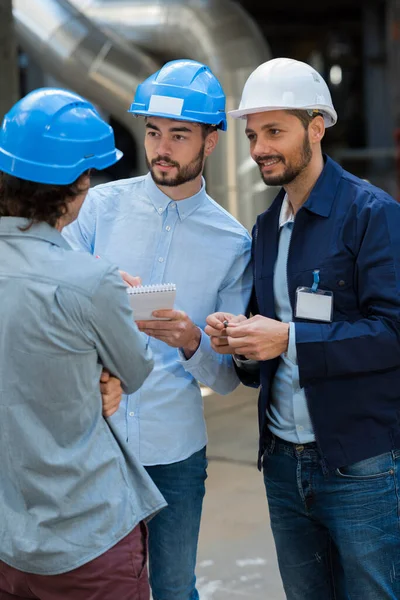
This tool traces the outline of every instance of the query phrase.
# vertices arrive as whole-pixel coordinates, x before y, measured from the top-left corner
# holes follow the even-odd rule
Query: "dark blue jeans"
[[[315,444],[299,445],[290,444],[274,437],[263,458],[264,477],[269,505],[271,524],[276,546],[280,571],[288,600],[400,600],[400,450],[371,458],[327,474],[323,473],[320,464],[320,457]]]
[[[146,467],[147,471],[169,505],[159,513],[148,523],[149,537],[149,578],[154,600],[199,600],[199,595],[195,587],[196,581],[195,570],[200,523],[205,486],[207,463],[205,447],[187,459],[176,463]]]

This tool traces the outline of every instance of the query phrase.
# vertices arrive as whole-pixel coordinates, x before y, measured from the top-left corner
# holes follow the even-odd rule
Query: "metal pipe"
[[[18,99],[18,77],[17,50],[14,32],[12,28],[12,4],[11,0],[3,0],[0,4],[0,125],[5,114]]]
[[[245,81],[254,68],[271,57],[269,49],[257,25],[250,16],[238,3],[231,0],[148,0],[71,0],[75,5],[106,32],[112,31],[143,50],[156,56],[164,62],[169,59],[186,57],[196,59],[209,65],[222,84],[227,97],[227,110],[237,108]],[[220,142],[207,167],[207,187],[212,196],[247,227],[251,229],[257,214],[265,209],[275,193],[274,187],[266,191],[264,184],[260,186],[260,177],[257,168],[249,158],[248,143],[245,137],[243,122],[230,119],[227,133],[220,134]]]
[[[39,63],[42,68],[68,87],[81,94],[100,106],[128,129],[141,142],[143,134],[143,125],[140,120],[135,120],[127,111],[138,83],[159,68],[159,64],[144,53],[117,40],[113,34],[107,35],[66,0],[13,0],[13,12],[17,36],[23,48]]]

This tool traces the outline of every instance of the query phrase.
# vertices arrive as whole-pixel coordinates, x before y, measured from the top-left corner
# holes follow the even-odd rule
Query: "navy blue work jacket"
[[[314,269],[320,270],[319,289],[333,291],[333,323],[308,321],[294,317],[296,325],[296,344],[301,386],[305,392],[317,442],[321,453],[323,466],[328,470],[344,466],[400,447],[400,204],[383,191],[345,171],[330,158],[325,157],[325,167],[306,202],[296,215],[288,256],[287,271],[288,290],[294,315],[296,289],[301,286],[312,287]],[[284,194],[282,189],[270,208],[258,217],[253,233],[254,285],[252,313],[275,318],[273,286],[274,265],[277,257],[279,230],[279,216]],[[259,399],[260,457],[264,451],[270,435],[266,423],[266,410],[270,400],[271,386],[279,359],[260,362],[260,379],[261,387]]]

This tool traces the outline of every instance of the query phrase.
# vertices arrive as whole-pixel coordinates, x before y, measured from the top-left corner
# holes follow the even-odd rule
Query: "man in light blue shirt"
[[[250,236],[238,222],[207,195],[202,174],[206,157],[211,154],[218,140],[217,128],[226,129],[225,96],[219,83],[207,67],[194,61],[182,60],[169,63],[138,87],[131,112],[146,117],[145,151],[150,172],[145,176],[98,186],[90,192],[78,220],[64,232],[72,247],[100,256],[100,260],[116,263],[121,270],[140,276],[143,284],[175,283],[177,288],[175,310],[158,312],[169,320],[138,323],[140,329],[149,335],[149,346],[153,352],[156,367],[139,392],[124,397],[123,406],[111,419],[127,451],[140,459],[168,502],[168,507],[149,523],[150,579],[154,600],[198,600],[194,573],[207,463],[205,451],[207,439],[199,381],[222,395],[231,392],[239,383],[230,357],[220,356],[211,349],[209,339],[203,332],[207,315],[214,311],[243,312],[248,304],[252,282],[250,259]]]
[[[271,402],[267,408],[268,426],[271,432],[282,439],[297,444],[306,444],[315,440],[314,434],[305,396],[304,389],[300,387],[295,338],[295,325],[293,321],[293,313],[290,301],[287,280],[287,260],[295,217],[291,206],[285,194],[279,218],[279,240],[277,257],[274,272],[273,287],[276,318],[283,323],[289,323],[289,338],[288,351],[282,354],[271,386]]]
[[[0,132],[0,405],[0,598],[71,600],[149,600],[149,589],[146,570],[146,533],[143,522],[165,506],[164,499],[134,455],[125,455],[103,416],[99,382],[103,367],[120,380],[126,394],[137,391],[152,369],[153,361],[144,339],[135,326],[124,285],[116,268],[87,254],[74,253],[61,234],[62,228],[76,218],[90,185],[89,169],[111,166],[122,155],[115,149],[113,132],[85,99],[64,90],[44,89],[33,92],[17,104],[6,117]]]

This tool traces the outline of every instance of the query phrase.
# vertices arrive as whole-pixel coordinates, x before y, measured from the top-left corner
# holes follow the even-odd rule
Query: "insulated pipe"
[[[122,43],[113,34],[107,35],[66,0],[13,0],[13,13],[17,36],[22,47],[40,64],[41,68],[62,83],[101,107],[127,128],[139,142],[141,147],[144,129],[141,120],[134,119],[127,111],[138,83],[159,68],[159,64],[139,50]],[[141,168],[146,168],[143,160]],[[143,153],[139,152],[142,159]]]
[[[251,72],[260,64],[271,58],[269,49],[259,29],[253,20],[239,4],[230,0],[99,0],[70,0],[107,33],[112,31],[127,40],[131,44],[156,57],[161,62],[177,58],[191,58],[207,64],[219,79],[227,96],[227,111],[238,107],[244,83]],[[207,165],[207,188],[210,195],[250,229],[254,223],[256,215],[268,206],[275,192],[274,188],[267,189],[260,179],[258,169],[249,157],[248,143],[244,133],[244,122],[228,119],[228,132],[220,134],[220,141]]]

